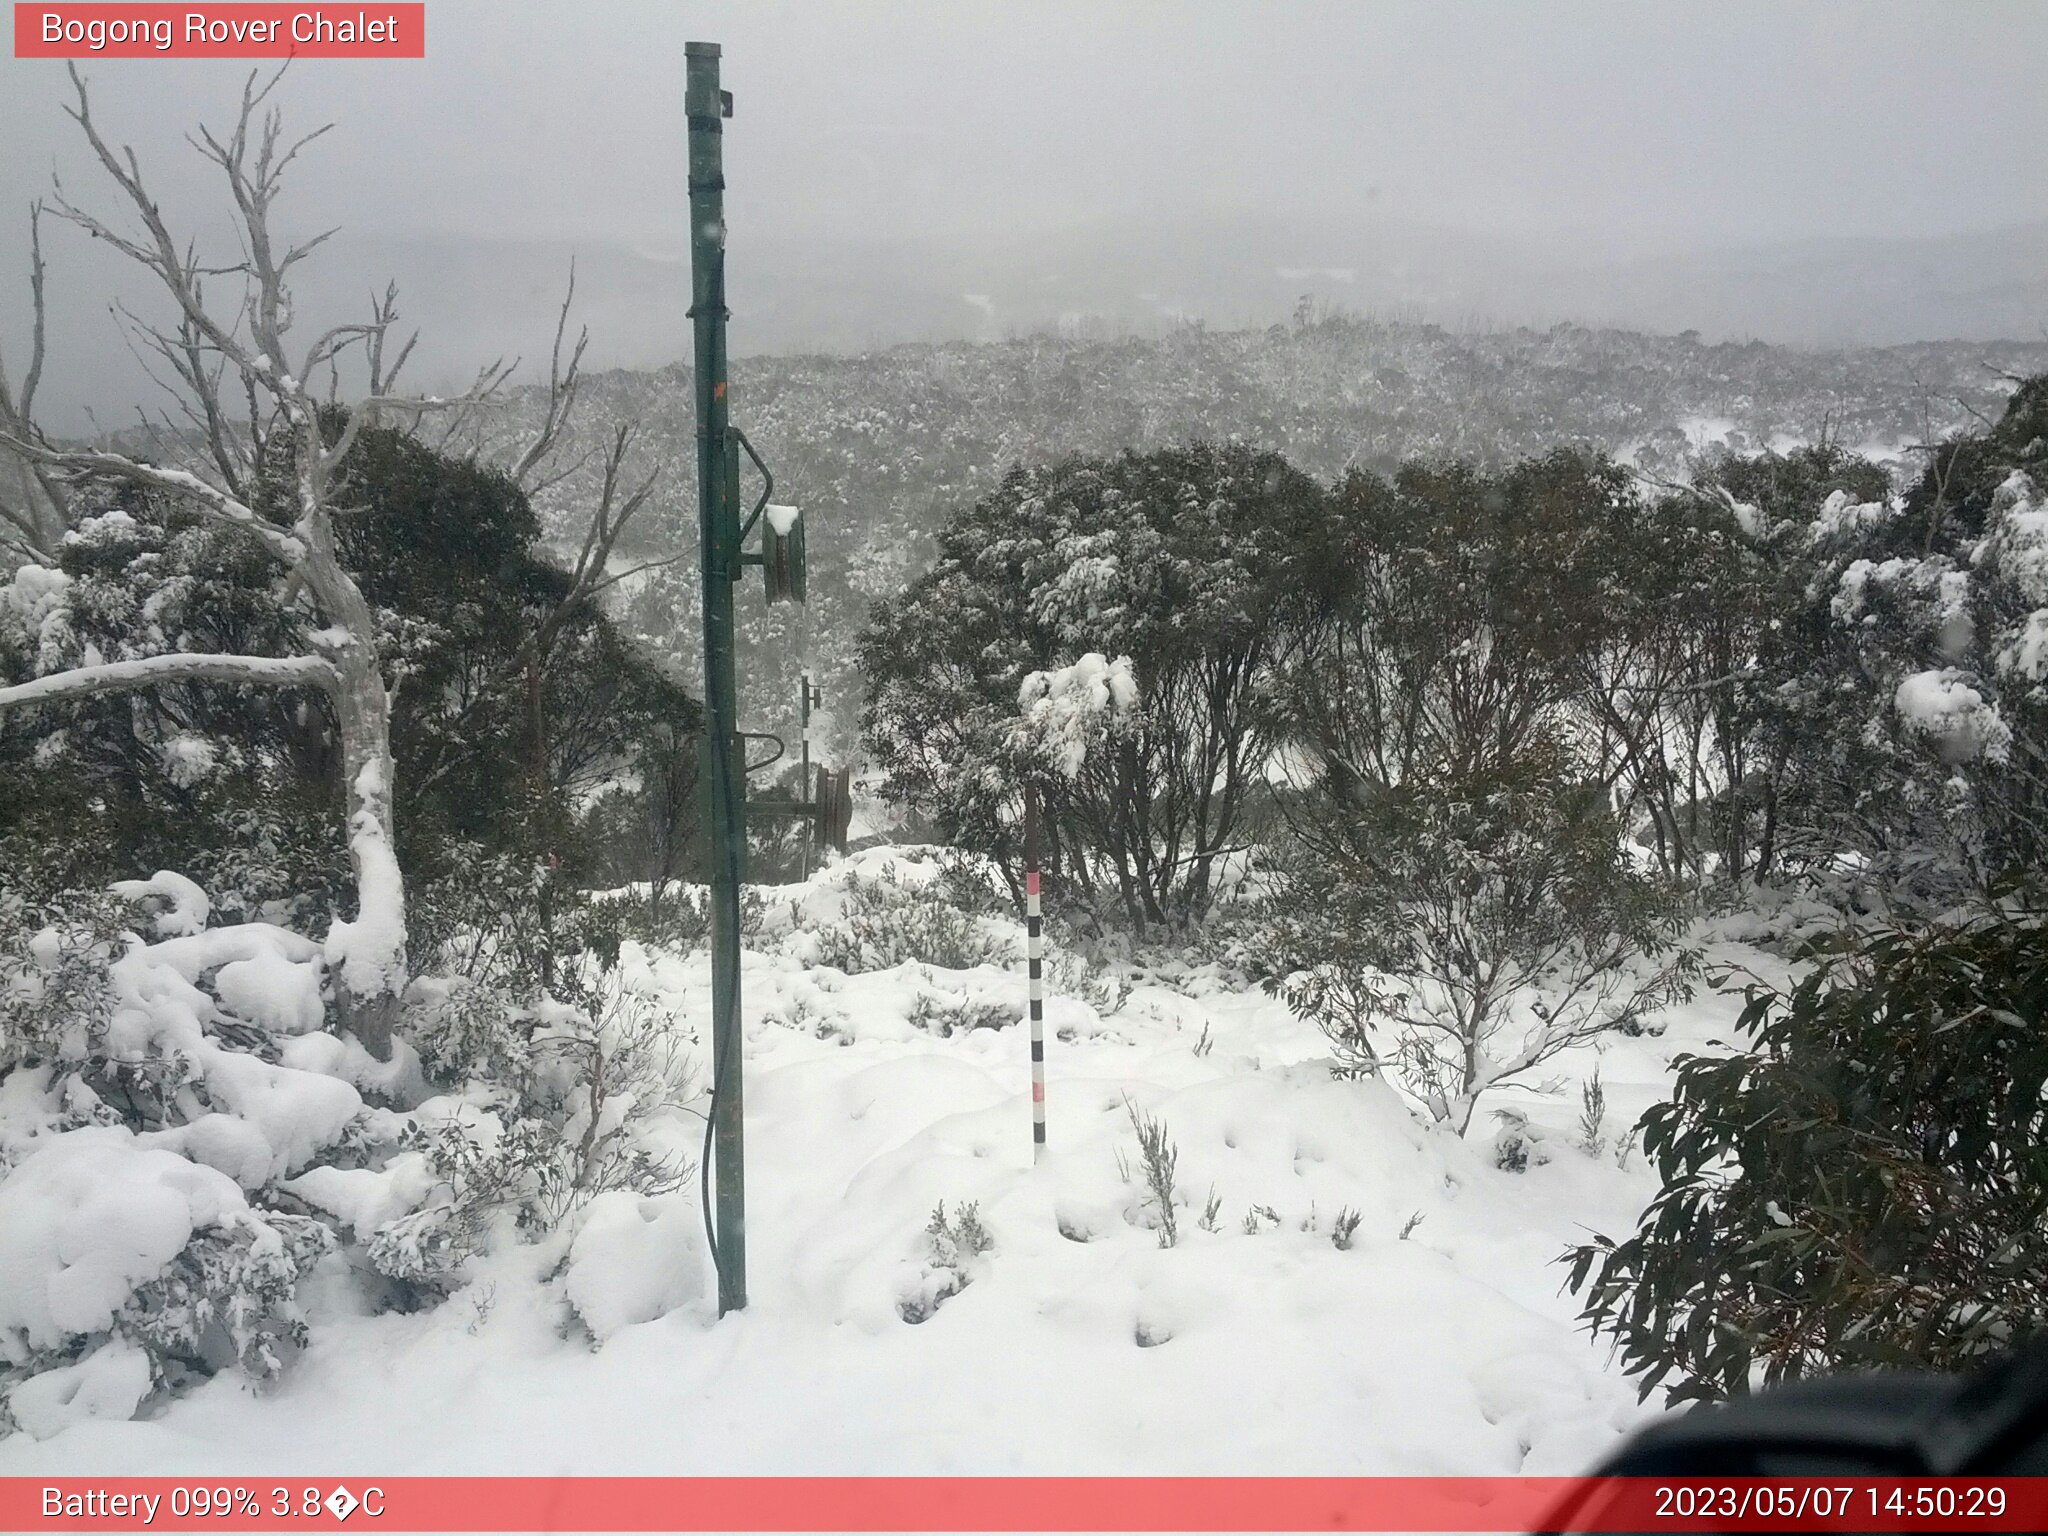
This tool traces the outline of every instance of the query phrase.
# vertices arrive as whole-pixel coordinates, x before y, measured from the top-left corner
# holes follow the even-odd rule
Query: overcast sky
[[[1413,221],[1628,255],[1832,236],[1930,236],[2048,219],[2047,5],[2021,0],[1615,3],[1611,0],[1424,0],[999,0],[753,0],[730,4],[430,0],[424,61],[307,61],[294,66],[283,98],[294,121],[337,123],[298,178],[284,217],[303,230],[340,223],[360,235],[442,234],[622,243],[661,256],[681,251],[683,41],[719,40],[739,111],[726,140],[735,240],[750,229],[840,238],[1126,222],[1135,228],[1232,214]],[[109,131],[134,144],[165,206],[191,210],[215,191],[180,132],[224,115],[243,70],[230,62],[152,59],[88,65]],[[0,338],[19,341],[26,206],[58,168],[78,194],[100,198],[60,109],[67,88],[61,62],[1,61]],[[53,233],[52,301],[66,321],[103,303],[104,280]]]

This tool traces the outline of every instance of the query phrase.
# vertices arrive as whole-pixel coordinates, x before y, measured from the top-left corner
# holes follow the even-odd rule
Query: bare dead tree
[[[0,539],[19,545],[25,553],[42,557],[52,554],[70,522],[70,509],[64,486],[46,467],[28,460],[8,459],[9,478],[0,482]],[[41,222],[45,207],[40,201],[32,207],[30,217],[30,283],[32,314],[29,356],[18,395],[10,386],[5,358],[0,356],[0,434],[19,437],[29,435],[46,348],[45,265],[41,240]]]
[[[85,82],[73,68],[76,105],[67,107],[134,223],[123,229],[56,192],[51,211],[143,268],[175,306],[176,324],[162,327],[131,319],[139,346],[162,363],[189,435],[205,445],[204,458],[188,469],[108,450],[59,445],[37,427],[31,409],[43,351],[42,266],[38,241],[32,270],[35,322],[29,366],[19,396],[0,391],[0,445],[23,467],[48,506],[7,509],[7,526],[39,551],[55,548],[70,487],[125,483],[169,498],[207,522],[257,542],[284,567],[279,602],[310,601],[322,621],[308,655],[289,659],[179,654],[58,673],[0,691],[0,710],[176,681],[322,688],[333,702],[340,729],[348,847],[357,888],[356,917],[335,924],[326,942],[345,1025],[379,1058],[388,1058],[399,998],[406,981],[405,889],[395,851],[390,723],[393,693],[382,672],[375,614],[337,554],[333,500],[338,474],[362,427],[378,418],[464,410],[491,394],[507,371],[497,363],[481,371],[471,389],[453,398],[400,398],[390,386],[412,342],[385,356],[397,315],[394,290],[373,303],[370,319],[331,327],[294,356],[291,273],[333,233],[282,244],[272,228],[272,209],[289,166],[326,128],[287,141],[278,108],[264,106],[283,72],[246,81],[234,128],[223,137],[202,128],[192,143],[223,174],[234,204],[240,260],[212,267],[174,239],[131,147],[114,148],[99,132]],[[316,377],[354,349],[366,359],[370,385],[339,427],[314,394]],[[283,498],[259,496],[260,470],[290,464],[291,484]],[[240,288],[231,307],[215,303],[208,285],[221,279]]]

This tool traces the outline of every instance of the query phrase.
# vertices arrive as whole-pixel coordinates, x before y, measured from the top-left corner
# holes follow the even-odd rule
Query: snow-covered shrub
[[[0,906],[0,1400],[8,1423],[44,1435],[86,1416],[128,1416],[152,1396],[225,1369],[268,1381],[307,1338],[297,1290],[322,1255],[338,1252],[370,1306],[434,1300],[494,1241],[519,1242],[583,1224],[610,1197],[644,1203],[657,1237],[591,1235],[584,1254],[651,1241],[677,1246],[695,1202],[667,1200],[686,1185],[695,1130],[674,1109],[689,1088],[688,1034],[672,1016],[608,976],[577,968],[575,1004],[487,978],[416,981],[391,1061],[379,1062],[332,1026],[332,988],[321,944],[260,921],[214,926],[214,902],[194,881],[166,872],[46,909],[9,895]],[[600,1279],[604,1263],[570,1263],[572,1302],[600,1336],[643,1305]]]
[[[1585,1291],[1584,1320],[1615,1337],[1645,1396],[1662,1384],[1675,1401],[1741,1395],[1764,1381],[1867,1366],[1953,1370],[2048,1332],[2048,1061],[2040,1024],[2048,1014],[2048,930],[2037,913],[2003,913],[1921,931],[1890,929],[1840,953],[1785,993],[1752,987],[1732,1051],[1678,1058],[1674,1096],[1642,1117],[1641,1142],[1665,1183],[1630,1237],[1598,1239],[1572,1252],[1571,1286]]]
[[[188,872],[216,893],[223,914],[318,928],[347,887],[347,864],[326,783],[316,782],[333,725],[318,692],[253,690],[212,683],[165,682],[141,691],[0,712],[0,858],[12,888],[46,902],[137,868],[170,867]],[[178,651],[282,656],[302,648],[309,625],[302,614],[279,607],[272,588],[283,576],[255,543],[132,493],[97,493],[48,565],[25,565],[0,580],[0,686],[95,663],[139,660]]]
[[[1549,1133],[1532,1124],[1525,1113],[1515,1109],[1501,1108],[1493,1113],[1499,1127],[1493,1145],[1493,1165],[1507,1172],[1523,1173],[1533,1166],[1542,1166],[1551,1160],[1550,1144],[1553,1139]]]
[[[987,964],[1003,964],[1014,958],[1015,945],[1009,932],[988,918],[956,907],[943,881],[905,879],[891,863],[872,876],[848,868],[843,879],[844,906],[839,920],[815,928],[815,962],[852,973],[882,970],[910,961],[949,969],[964,970]]]
[[[209,928],[212,903],[193,882],[167,871],[55,912],[13,901],[0,915],[0,1254],[0,1394],[15,1425],[46,1435],[83,1416],[128,1416],[149,1395],[231,1367],[260,1382],[277,1374],[306,1335],[295,1297],[299,1282],[336,1239],[284,1189],[290,1177],[325,1159],[352,1156],[370,1093],[390,1099],[405,1092],[411,1057],[375,1064],[357,1044],[325,1032],[324,963],[318,944],[264,923]]]
[[[1805,507],[1780,506],[1760,552],[1769,556],[1769,622],[1737,683],[1768,780],[1762,787],[1772,837],[1822,877],[1822,893],[1846,885],[1846,899],[1867,910],[1935,912],[1978,896],[2001,876],[2048,861],[2048,699],[2039,664],[2048,615],[2048,377],[2021,384],[1998,422],[1935,445],[1919,478],[1901,495],[1812,494]]]
[[[862,728],[889,797],[932,819],[941,838],[997,861],[1013,891],[1021,894],[1023,785],[1035,783],[1045,810],[1044,879],[1066,909],[1090,908],[1140,934],[1184,928],[1210,906],[1218,852],[1236,846],[1269,749],[1262,692],[1292,645],[1287,606],[1313,578],[1329,523],[1323,490],[1273,452],[1203,444],[1017,469],[942,532],[935,568],[874,608],[859,651],[868,697]]]
[[[616,955],[622,942],[628,938],[647,946],[683,951],[699,947],[707,941],[710,926],[708,894],[703,886],[672,885],[661,889],[620,891],[590,897],[584,929],[594,951]]]
[[[921,990],[906,1013],[907,1020],[915,1027],[946,1038],[980,1029],[1000,1029],[1019,1022],[1020,1012],[1014,1003],[977,999],[967,996],[947,996]]]
[[[18,896],[0,896],[0,1022],[0,1074],[39,1063],[85,1063],[104,1042],[116,996],[107,972],[111,952],[128,926],[128,914],[111,893],[94,893],[91,897],[49,906],[32,905]],[[0,1138],[7,1136],[7,1126],[0,1123]]]
[[[950,1218],[941,1200],[925,1228],[927,1259],[907,1278],[898,1299],[898,1315],[911,1324],[927,1321],[947,1299],[959,1293],[982,1271],[984,1255],[993,1249],[993,1239],[980,1219],[978,1202],[963,1202]]]
[[[1622,850],[1615,816],[1561,773],[1555,755],[1532,750],[1522,761],[1460,776],[1418,777],[1364,800],[1332,796],[1304,799],[1294,818],[1303,852],[1289,861],[1268,910],[1273,951],[1286,971],[1267,984],[1331,1039],[1337,1076],[1389,1076],[1434,1119],[1462,1132],[1488,1089],[1519,1080],[1563,1050],[1624,1026],[1687,992],[1697,956],[1673,943],[1683,906],[1669,885],[1635,868]]]
[[[683,1189],[694,1168],[670,1115],[686,1092],[692,1069],[685,1029],[672,1014],[627,989],[613,976],[601,981],[580,1006],[544,996],[522,1002],[500,986],[469,980],[417,982],[405,1022],[429,1075],[452,1090],[422,1102],[407,1115],[393,1154],[372,1180],[346,1170],[318,1171],[293,1182],[293,1193],[351,1227],[376,1271],[428,1294],[449,1288],[494,1240],[536,1236],[556,1229],[585,1206],[613,1192],[653,1198]]]

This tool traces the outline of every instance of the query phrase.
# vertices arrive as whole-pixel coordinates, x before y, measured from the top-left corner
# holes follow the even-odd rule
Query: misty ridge
[[[865,351],[900,342],[992,340],[1060,327],[1099,335],[1154,334],[1190,320],[1229,330],[1286,318],[1302,294],[1340,308],[1468,330],[1570,323],[1812,348],[1885,346],[1932,340],[2040,339],[2048,304],[2048,221],[1934,238],[1817,238],[1613,260],[1586,256],[1561,239],[1509,239],[1411,222],[1274,219],[1237,214],[1174,226],[1079,223],[1029,234],[853,236],[750,230],[743,218],[734,224],[732,306],[735,355]],[[667,364],[686,331],[687,253],[604,243],[432,236],[350,241],[350,267],[397,274],[419,313],[434,316],[421,361],[459,367],[546,316],[572,257],[578,264],[596,356],[627,367]]]
[[[1095,222],[985,235],[802,233],[733,222],[733,355],[860,354],[898,344],[1002,340],[1045,331],[1098,338],[1159,336],[1189,323],[1236,330],[1287,319],[1300,304],[1468,332],[1573,324],[1818,350],[1893,346],[1932,341],[2042,340],[2048,308],[2048,221],[1932,238],[1818,238],[1609,259],[1557,237],[1511,239],[1419,223],[1218,216],[1179,225]],[[572,262],[577,273],[577,320],[590,328],[592,364],[645,370],[677,362],[687,333],[688,253],[656,243],[419,232],[390,234],[343,228],[295,285],[309,315],[353,315],[368,288],[395,277],[406,313],[421,330],[413,377],[436,388],[459,388],[483,359],[542,356]],[[109,401],[137,392],[132,364],[118,346],[60,359],[57,417],[74,430],[88,425],[64,400],[93,400],[103,420]]]

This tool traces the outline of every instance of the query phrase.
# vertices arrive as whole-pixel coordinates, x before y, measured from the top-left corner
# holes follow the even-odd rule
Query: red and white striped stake
[[[1036,790],[1027,786],[1025,794],[1025,830],[1028,1002],[1031,1057],[1034,1165],[1041,1161],[1046,1147],[1042,963],[1043,953],[1038,811]]]

